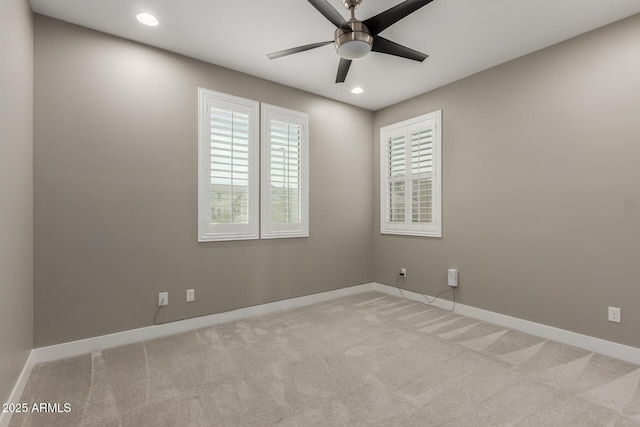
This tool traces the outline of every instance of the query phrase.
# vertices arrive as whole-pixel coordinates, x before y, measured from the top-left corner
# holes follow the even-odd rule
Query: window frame
[[[442,238],[442,109],[426,114],[386,126],[380,128],[380,234],[388,234]],[[431,199],[431,223],[414,223],[411,218],[413,212],[412,187],[413,173],[412,175],[411,135],[431,128],[433,133],[432,146]],[[391,210],[391,204],[390,193],[388,189],[392,181],[389,176],[390,163],[389,146],[389,140],[400,136],[404,136],[404,221],[389,221]]]
[[[260,172],[259,149],[259,102],[199,87],[198,93],[198,242],[241,240],[251,240],[259,238],[259,220],[260,214],[259,199],[260,195],[259,180]],[[229,108],[235,111],[246,113],[249,117],[248,142],[248,194],[247,198],[248,220],[247,224],[211,224],[211,192],[211,129],[210,122],[211,118],[208,108],[212,107]]]
[[[309,237],[309,142],[308,115],[305,113],[269,104],[261,103],[261,110],[261,178],[261,218],[260,237],[264,239]],[[272,223],[271,182],[271,169],[272,149],[270,137],[270,129],[272,120],[276,120],[301,126],[301,135],[299,161],[300,165],[299,189],[300,193],[300,223]]]

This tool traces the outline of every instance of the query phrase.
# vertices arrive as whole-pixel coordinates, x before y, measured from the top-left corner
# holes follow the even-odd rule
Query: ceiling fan
[[[308,0],[314,8],[337,27],[334,34],[334,40],[308,44],[268,54],[269,60],[313,49],[333,43],[340,58],[336,79],[336,83],[344,83],[351,64],[352,60],[362,58],[372,51],[401,57],[421,62],[426,59],[428,55],[386,39],[378,35],[384,30],[403,18],[434,0],[407,0],[362,22],[355,18],[355,9],[361,4],[362,0],[342,0],[344,6],[350,10],[351,19],[347,22],[340,13],[325,0]]]

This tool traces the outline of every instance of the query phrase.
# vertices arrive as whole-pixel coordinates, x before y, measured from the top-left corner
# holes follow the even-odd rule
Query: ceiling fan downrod
[[[343,4],[351,13],[351,20],[355,20],[355,15],[354,17],[355,10],[362,2],[362,0],[343,0]]]

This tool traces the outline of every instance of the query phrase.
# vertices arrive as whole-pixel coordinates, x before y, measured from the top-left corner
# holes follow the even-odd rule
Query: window
[[[199,112],[199,131],[198,238],[199,242],[266,238],[308,237],[308,135],[306,114],[266,104],[262,104],[262,138],[260,142],[259,102],[199,88],[198,92]],[[259,206],[260,198],[262,202],[261,211]],[[263,172],[260,178],[261,163]]]
[[[441,202],[441,109],[428,114],[381,128],[380,139],[381,179],[381,233],[406,235],[442,237]]]
[[[262,199],[261,238],[307,237],[309,233],[308,228],[308,158],[307,115],[302,113],[262,103],[262,139],[261,143],[262,161]]]
[[[199,242],[212,241],[254,239],[258,239],[259,205],[258,179],[259,175],[258,148],[259,139],[258,112],[258,102],[199,88],[199,195],[198,200],[199,222],[198,226]]]

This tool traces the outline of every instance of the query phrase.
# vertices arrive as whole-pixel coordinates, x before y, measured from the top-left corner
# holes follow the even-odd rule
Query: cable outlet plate
[[[448,272],[448,286],[453,287],[457,287],[458,285],[458,270],[456,269],[449,269]]]
[[[168,292],[162,292],[158,294],[158,306],[164,306],[168,305]]]
[[[621,309],[617,307],[610,307],[612,306],[608,307],[608,321],[616,323],[621,323]]]
[[[186,302],[193,302],[195,299],[195,293],[194,289],[189,289],[187,290],[186,291]]]

